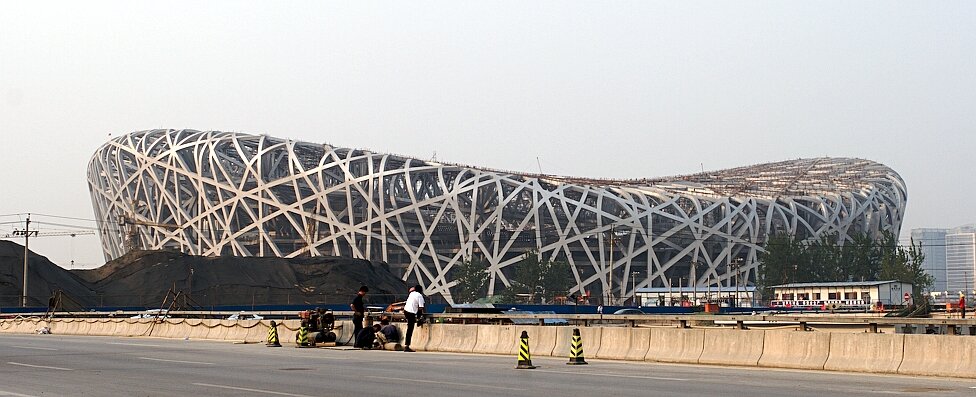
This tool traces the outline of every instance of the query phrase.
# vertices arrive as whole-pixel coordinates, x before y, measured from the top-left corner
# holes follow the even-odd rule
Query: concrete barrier
[[[166,321],[154,324],[150,323],[146,323],[145,336],[152,337],[165,337],[164,335],[170,331],[170,324]]]
[[[648,352],[645,356],[645,361],[683,363],[697,363],[703,351],[705,334],[703,329],[656,328],[651,328],[649,338],[650,339]]]
[[[569,357],[573,333],[573,328],[579,328],[581,339],[583,346],[584,357],[594,358],[600,349],[602,340],[602,327],[586,327],[564,326],[558,327],[542,327],[545,328],[553,328],[556,332],[556,336],[554,342],[554,349],[550,355],[556,357]]]
[[[183,325],[189,325],[191,328],[189,335],[190,339],[196,340],[200,340],[207,339],[207,335],[210,331],[211,325],[211,320],[201,320],[197,321],[191,320],[187,320]]]
[[[77,335],[78,326],[79,326],[78,322],[74,321],[59,320],[55,320],[50,323],[51,329],[52,334],[61,335]]]
[[[529,342],[530,354],[538,356],[552,356],[553,352],[556,347],[556,343],[560,327],[552,326],[520,326],[515,327],[515,333],[511,350],[507,353],[513,356],[517,356],[520,346],[520,338],[522,331],[527,331],[529,338]]]
[[[433,335],[432,342],[437,342],[436,347],[432,348],[428,346],[427,350],[433,350],[445,352],[466,353],[470,353],[473,349],[479,337],[477,325],[443,324],[432,324],[435,328],[431,331]]]
[[[270,329],[270,320],[250,320],[256,323],[249,328],[242,328],[242,330],[227,334],[229,338],[232,334],[235,337],[234,341],[239,341],[247,343],[251,343],[266,342],[268,330]],[[294,344],[295,338],[295,333],[286,328],[286,321],[278,321],[278,333],[279,343],[286,346],[290,344]]]
[[[648,353],[650,346],[650,334],[651,330],[648,328],[640,327],[631,328],[631,345],[629,350],[623,359],[633,361],[643,361]]]
[[[118,323],[115,330],[116,332],[115,336],[122,336],[129,337],[139,335],[142,328],[138,320],[132,319],[121,319]]]
[[[79,335],[89,335],[90,333],[91,322],[85,319],[81,319],[78,323],[76,330],[78,336]]]
[[[108,329],[113,325],[107,320],[103,320],[99,319],[92,323],[89,331],[89,335],[106,336],[111,334],[112,330]]]
[[[429,337],[424,350],[431,351],[441,351],[441,344],[445,342],[445,328],[440,324],[430,324],[425,326],[425,327],[429,328]],[[415,335],[416,337],[416,330]]]
[[[222,340],[238,342],[247,342],[248,333],[252,327],[259,328],[261,323],[259,320],[241,320],[237,321],[231,321],[235,324],[224,333]],[[265,329],[262,341],[266,341],[267,330]],[[279,341],[282,339],[279,335]],[[268,325],[270,328],[270,321]]]
[[[193,329],[189,322],[185,319],[175,321],[163,320],[170,324],[170,330],[168,338],[180,339],[184,339],[189,338]]]
[[[767,367],[808,369],[817,369],[822,370],[829,354],[831,332],[810,332],[783,330],[766,330],[763,343],[763,353],[757,365]]]
[[[148,319],[141,319],[137,320],[133,320],[135,325],[130,329],[134,333],[128,336],[145,336],[149,334],[150,329],[154,326],[152,321]]]
[[[904,357],[897,371],[898,373],[910,375],[941,376],[976,378],[976,338],[968,336],[930,335],[921,334],[919,335],[904,335]]]
[[[487,354],[508,354],[516,340],[515,327],[512,325],[477,325],[477,341],[473,348],[473,352]]]
[[[236,326],[236,321],[232,320],[212,320],[214,321],[210,324],[214,327],[209,330],[207,334],[206,339],[211,340],[224,340],[230,329]]]
[[[631,348],[632,328],[626,327],[604,327],[601,332],[601,338],[598,351],[594,349],[594,358],[605,359],[622,360],[626,358]],[[584,358],[586,349],[584,344]]]
[[[124,320],[119,319],[112,321],[109,327],[109,336],[119,336],[123,334],[128,332],[128,326]]]
[[[413,350],[428,350],[427,346],[431,338],[431,334],[432,324],[426,324],[422,327],[415,326],[410,346],[409,347]],[[396,325],[401,332],[404,347],[407,347],[406,342],[406,323],[397,323]]]
[[[765,331],[757,330],[711,329],[705,329],[703,351],[698,363],[706,364],[756,366],[763,353],[764,337]]]
[[[901,364],[904,352],[904,334],[849,333],[833,333],[830,339],[829,355],[823,368],[829,370],[855,372],[891,373],[896,373]]]

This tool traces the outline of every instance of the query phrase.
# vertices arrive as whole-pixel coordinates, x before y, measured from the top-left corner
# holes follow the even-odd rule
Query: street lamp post
[[[736,297],[735,301],[737,306],[739,306],[741,297],[740,292],[740,285],[741,277],[742,265],[744,261],[743,258],[736,258],[735,261],[736,264],[735,269],[735,283],[736,281],[735,289],[735,293]]]
[[[609,255],[609,266],[608,283],[609,285],[608,296],[610,304],[613,304],[614,297],[613,296],[613,281],[614,259],[614,242],[615,236],[614,231],[615,225],[611,224],[609,243],[610,252]]]
[[[638,303],[636,291],[636,278],[639,273],[636,271],[632,271],[631,275],[632,287],[632,297],[633,295],[632,301],[633,301],[635,305],[639,305]]]

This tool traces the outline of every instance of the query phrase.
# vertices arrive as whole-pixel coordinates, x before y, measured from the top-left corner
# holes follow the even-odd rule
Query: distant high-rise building
[[[952,293],[965,292],[968,296],[976,287],[976,240],[976,228],[970,225],[954,229],[948,231],[945,238],[945,252],[947,283],[946,290]]]
[[[924,271],[933,277],[932,291],[947,291],[946,246],[946,235],[949,229],[931,228],[920,228],[911,230],[912,243],[921,246],[921,250],[924,256],[922,267]]]

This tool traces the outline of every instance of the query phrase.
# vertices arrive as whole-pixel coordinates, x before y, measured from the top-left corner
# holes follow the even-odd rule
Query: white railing
[[[870,300],[856,299],[829,299],[827,300],[775,300],[770,302],[770,307],[822,307],[826,308],[833,307],[869,307],[873,304]]]

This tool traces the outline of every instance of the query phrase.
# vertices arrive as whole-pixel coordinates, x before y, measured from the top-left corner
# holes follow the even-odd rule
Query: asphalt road
[[[537,370],[515,370],[516,357],[489,355],[346,350],[341,348],[298,349],[293,347],[269,348],[255,344],[157,339],[38,335],[0,335],[0,396],[166,396],[183,395],[206,396],[413,396],[598,396],[864,396],[877,395],[976,396],[976,380],[947,379],[826,372],[602,361],[588,358],[589,366],[567,366],[564,358],[532,357]]]

